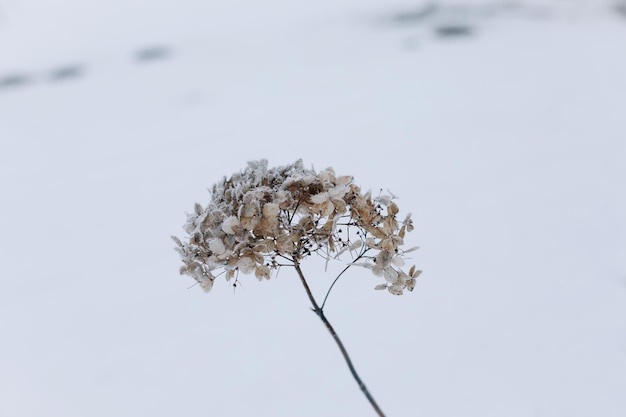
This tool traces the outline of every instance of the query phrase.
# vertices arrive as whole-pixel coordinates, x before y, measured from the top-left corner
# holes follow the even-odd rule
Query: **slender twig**
[[[320,308],[322,310],[323,310],[329,295],[332,289],[338,280],[342,275],[344,273],[354,264],[362,258],[365,253],[370,249],[366,247],[366,249],[362,251],[362,253],[358,255],[355,259],[342,270],[335,279],[329,288],[327,292]]]
[[[353,377],[356,381],[359,387],[370,403],[378,415],[380,417],[384,417],[384,414],[378,405],[375,401],[363,382],[356,371],[347,351],[336,332],[317,303],[310,289],[297,260],[294,258],[294,266],[300,278],[309,299],[313,307],[313,310],[323,322],[337,344],[346,362]]]

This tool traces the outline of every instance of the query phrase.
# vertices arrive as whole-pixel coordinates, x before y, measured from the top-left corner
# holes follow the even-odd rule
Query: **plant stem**
[[[311,303],[313,307],[313,310],[325,325],[337,344],[346,362],[352,375],[356,381],[359,387],[370,403],[376,412],[380,417],[384,417],[384,414],[368,390],[356,371],[347,351],[336,332],[317,303],[303,274],[298,261],[294,259],[294,266],[300,278]]]
[[[325,305],[329,295],[334,286],[337,282],[340,277],[354,264],[362,258],[365,253],[370,249],[368,248],[367,248],[361,252],[356,258],[341,271],[332,283],[328,290],[320,308],[323,311]]]

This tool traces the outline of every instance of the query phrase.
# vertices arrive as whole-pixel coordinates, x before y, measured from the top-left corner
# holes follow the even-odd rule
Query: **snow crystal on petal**
[[[348,192],[349,191],[349,187],[345,185],[340,185],[342,186],[337,186],[329,190],[328,193],[329,198],[336,200],[343,198]]]
[[[213,252],[218,255],[221,255],[225,253],[226,249],[224,244],[220,239],[214,238],[216,239],[211,239],[209,242],[209,249]]]
[[[236,233],[235,228],[239,227],[240,223],[239,219],[235,216],[228,216],[223,222],[221,227],[224,232],[228,234],[232,235]]]
[[[270,217],[274,217],[278,216],[280,209],[278,204],[272,203],[268,203],[263,206],[263,216]]]
[[[322,204],[326,202],[330,199],[330,197],[328,192],[323,192],[316,195],[311,196],[311,201],[315,204]]]
[[[244,273],[248,273],[252,272],[255,268],[255,262],[252,258],[248,257],[243,257],[239,259],[237,263],[237,267]]]

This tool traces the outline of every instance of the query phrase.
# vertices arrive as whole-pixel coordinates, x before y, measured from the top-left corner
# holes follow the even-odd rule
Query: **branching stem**
[[[332,283],[327,292],[323,301],[320,309],[323,310],[329,295],[334,286],[340,277],[354,264],[362,258],[365,253],[370,249],[367,248],[361,252],[356,258],[341,271]]]
[[[359,387],[370,403],[376,412],[380,417],[384,417],[384,414],[368,390],[356,371],[347,351],[336,332],[317,303],[310,289],[297,260],[294,258],[294,266],[299,276],[315,312],[325,325],[337,344],[346,362],[353,377],[356,381]]]

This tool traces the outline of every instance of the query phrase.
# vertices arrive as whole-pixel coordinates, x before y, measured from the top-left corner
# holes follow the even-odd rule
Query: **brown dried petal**
[[[343,214],[347,212],[347,207],[346,203],[342,200],[333,200],[333,205],[334,203],[336,213],[341,214]]]
[[[292,235],[283,235],[278,237],[276,241],[276,247],[279,253],[286,254],[291,254],[295,248],[295,246]]]
[[[259,280],[266,279],[270,279],[270,269],[268,266],[262,265],[261,266],[257,266],[255,269],[255,275]]]
[[[346,185],[352,182],[353,181],[353,177],[351,176],[339,176],[338,178],[337,176],[335,183],[338,185]]]
[[[390,284],[394,284],[399,281],[399,276],[396,270],[392,269],[394,268],[386,267],[388,268],[384,268],[384,277],[386,281]]]
[[[384,232],[388,235],[392,234],[397,230],[398,226],[397,220],[394,217],[388,216],[384,218],[383,223],[383,228]]]
[[[253,271],[255,267],[255,261],[253,257],[250,257],[246,256],[244,257],[240,257],[240,258],[237,263],[238,268],[244,273],[249,273]]]
[[[383,231],[374,226],[368,225],[370,224],[366,224],[362,226],[367,232],[371,233],[374,237],[382,239],[386,238],[388,236]]]
[[[329,200],[326,201],[320,204],[316,204],[311,207],[312,211],[317,214],[321,217],[329,217],[333,212],[334,208],[334,204]]]
[[[381,250],[379,254],[376,257],[376,265],[382,268],[384,268],[388,267],[391,263],[392,257],[392,253],[389,251],[385,250]]]
[[[387,287],[387,289],[391,294],[396,295],[402,295],[403,293],[403,291],[401,287],[396,286],[392,285],[392,286]]]
[[[369,237],[365,239],[365,244],[368,248],[373,249],[378,249],[378,246],[373,238]]]
[[[261,220],[257,217],[241,217],[240,220],[241,226],[246,230],[253,231],[256,226],[259,222]]]

